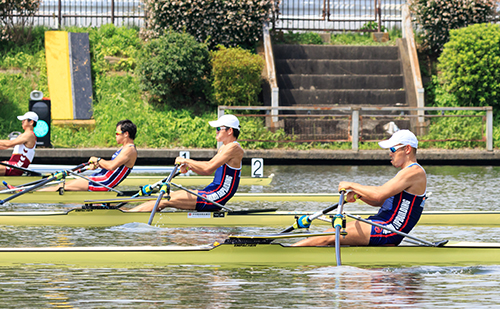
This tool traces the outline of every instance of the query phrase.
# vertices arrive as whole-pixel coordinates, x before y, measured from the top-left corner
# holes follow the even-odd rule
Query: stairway
[[[387,107],[407,107],[402,68],[398,46],[332,46],[310,45],[274,45],[273,49],[278,83],[280,106],[313,106],[326,107],[330,106]],[[285,118],[285,128],[287,132],[305,136],[310,134],[321,135],[320,139],[342,139],[349,136],[349,122],[345,120],[323,120],[316,118],[313,122],[303,117],[292,120]],[[361,119],[362,123],[361,133],[364,140],[368,139],[384,137],[383,125],[392,120],[387,118],[375,119],[371,117],[366,117]],[[295,114],[324,114],[324,111],[300,111]],[[388,112],[377,111],[368,113],[374,115],[388,114]],[[398,125],[401,129],[410,125],[399,121]],[[351,115],[347,113],[337,112],[337,114]],[[399,112],[389,112],[389,114],[399,114]]]

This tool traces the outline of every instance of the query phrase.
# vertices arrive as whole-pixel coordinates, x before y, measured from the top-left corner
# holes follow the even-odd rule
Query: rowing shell
[[[50,247],[28,248],[0,248],[0,266],[33,266],[42,265],[46,267],[54,266],[79,267],[103,267],[136,268],[175,265],[207,265],[216,267],[269,266],[287,267],[305,265],[323,266],[328,265],[336,265],[334,247],[294,247],[278,244],[235,245],[231,244],[223,244],[215,247],[210,245],[185,247],[181,246],[143,247]],[[362,267],[394,267],[424,265],[451,266],[500,265],[500,243],[481,243],[459,242],[448,244],[442,247],[426,247],[418,246],[376,247],[372,246],[360,247],[356,246],[348,247],[341,247],[341,256],[343,265]]]
[[[111,192],[68,191],[61,195],[57,192],[34,191],[21,195],[10,201],[10,203],[26,203],[49,204],[65,203],[70,204],[82,204],[86,201],[92,201],[94,204],[100,202],[105,203],[116,202],[114,203],[127,202],[132,203],[136,201],[140,202],[145,200],[134,199],[127,197],[118,197],[117,193]],[[324,202],[338,202],[339,194],[321,193],[236,193],[231,200],[231,202],[248,201],[301,201]],[[0,199],[6,199],[11,194],[0,194]],[[155,200],[158,198],[154,195],[149,198]],[[131,195],[131,192],[126,192],[126,194]]]
[[[164,179],[166,176],[140,176],[130,175],[120,183],[120,186],[133,186],[137,187],[156,183]],[[173,182],[185,186],[204,186],[209,184],[213,180],[213,176],[179,176],[174,178]],[[270,185],[275,174],[271,174],[270,176],[261,178],[255,177],[242,176],[240,179],[240,186],[246,186],[255,185],[266,186]],[[6,176],[2,179],[10,185],[17,186],[42,179],[41,177],[33,176]],[[69,176],[65,179],[68,181],[76,178],[72,176]]]
[[[127,223],[138,222],[147,223],[150,212],[128,212],[117,209],[73,209],[66,211],[13,212],[0,212],[0,225],[27,226],[43,226],[47,225],[58,226],[91,227],[104,227],[122,225]],[[293,223],[296,216],[309,215],[314,212],[286,211],[263,210],[224,212],[202,212],[166,211],[157,213],[151,225],[161,227],[229,226],[287,226]],[[417,224],[421,225],[444,226],[500,226],[500,212],[469,212],[424,212]],[[315,220],[313,225],[331,226],[331,223],[320,220]],[[362,212],[352,213],[366,218],[374,213]],[[326,220],[330,217],[321,217]]]

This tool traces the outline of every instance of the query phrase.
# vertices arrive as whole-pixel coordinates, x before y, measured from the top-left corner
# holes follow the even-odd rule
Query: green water
[[[85,269],[47,266],[0,268],[0,299],[2,308],[227,308],[385,308],[389,307],[430,308],[468,308],[472,306],[499,307],[500,266],[458,267],[425,267],[366,269],[346,266],[338,267],[311,267],[281,268],[278,264],[274,267],[222,269],[211,267],[177,266],[156,268],[130,269]],[[146,227],[143,223],[107,228],[33,227],[0,226],[0,242],[2,247],[52,246],[57,245],[73,246],[186,245],[205,244],[233,233],[259,233],[276,232],[276,229],[251,227],[243,228],[164,228]],[[500,198],[500,167],[425,166],[428,176],[428,191],[433,193],[426,203],[426,210],[498,210]],[[390,166],[265,166],[265,174],[275,173],[272,185],[268,187],[254,186],[242,187],[240,192],[336,192],[338,181],[346,180],[375,185],[388,180],[398,171]],[[411,234],[430,240],[443,239],[500,242],[500,227],[455,227],[417,226]],[[233,208],[266,207],[277,207],[281,210],[320,210],[329,203],[300,202],[294,203],[244,202],[232,204]],[[12,205],[5,205],[3,209],[20,211],[64,208],[64,205]],[[367,210],[368,206],[348,204],[346,211]]]

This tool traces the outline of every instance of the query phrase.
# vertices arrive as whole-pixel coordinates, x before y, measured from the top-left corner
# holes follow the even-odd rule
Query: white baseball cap
[[[236,129],[240,129],[239,121],[236,116],[227,114],[220,117],[218,120],[209,122],[209,125],[213,127],[222,127],[222,126]]]
[[[30,111],[21,116],[17,116],[18,120],[22,121],[23,120],[27,119],[32,120],[36,122],[40,119],[39,118],[37,114],[34,112]]]
[[[418,141],[416,137],[411,131],[407,130],[399,130],[392,135],[390,139],[379,142],[379,146],[383,148],[390,148],[400,144],[405,145],[409,145],[414,148],[418,148]]]

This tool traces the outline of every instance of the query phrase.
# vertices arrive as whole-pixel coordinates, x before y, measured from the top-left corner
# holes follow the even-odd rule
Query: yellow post
[[[69,45],[68,32],[62,31],[47,31],[45,34],[45,42],[47,69],[48,81],[51,103],[51,116],[53,120],[66,120],[73,119],[73,102],[71,82],[70,62],[69,55]]]

